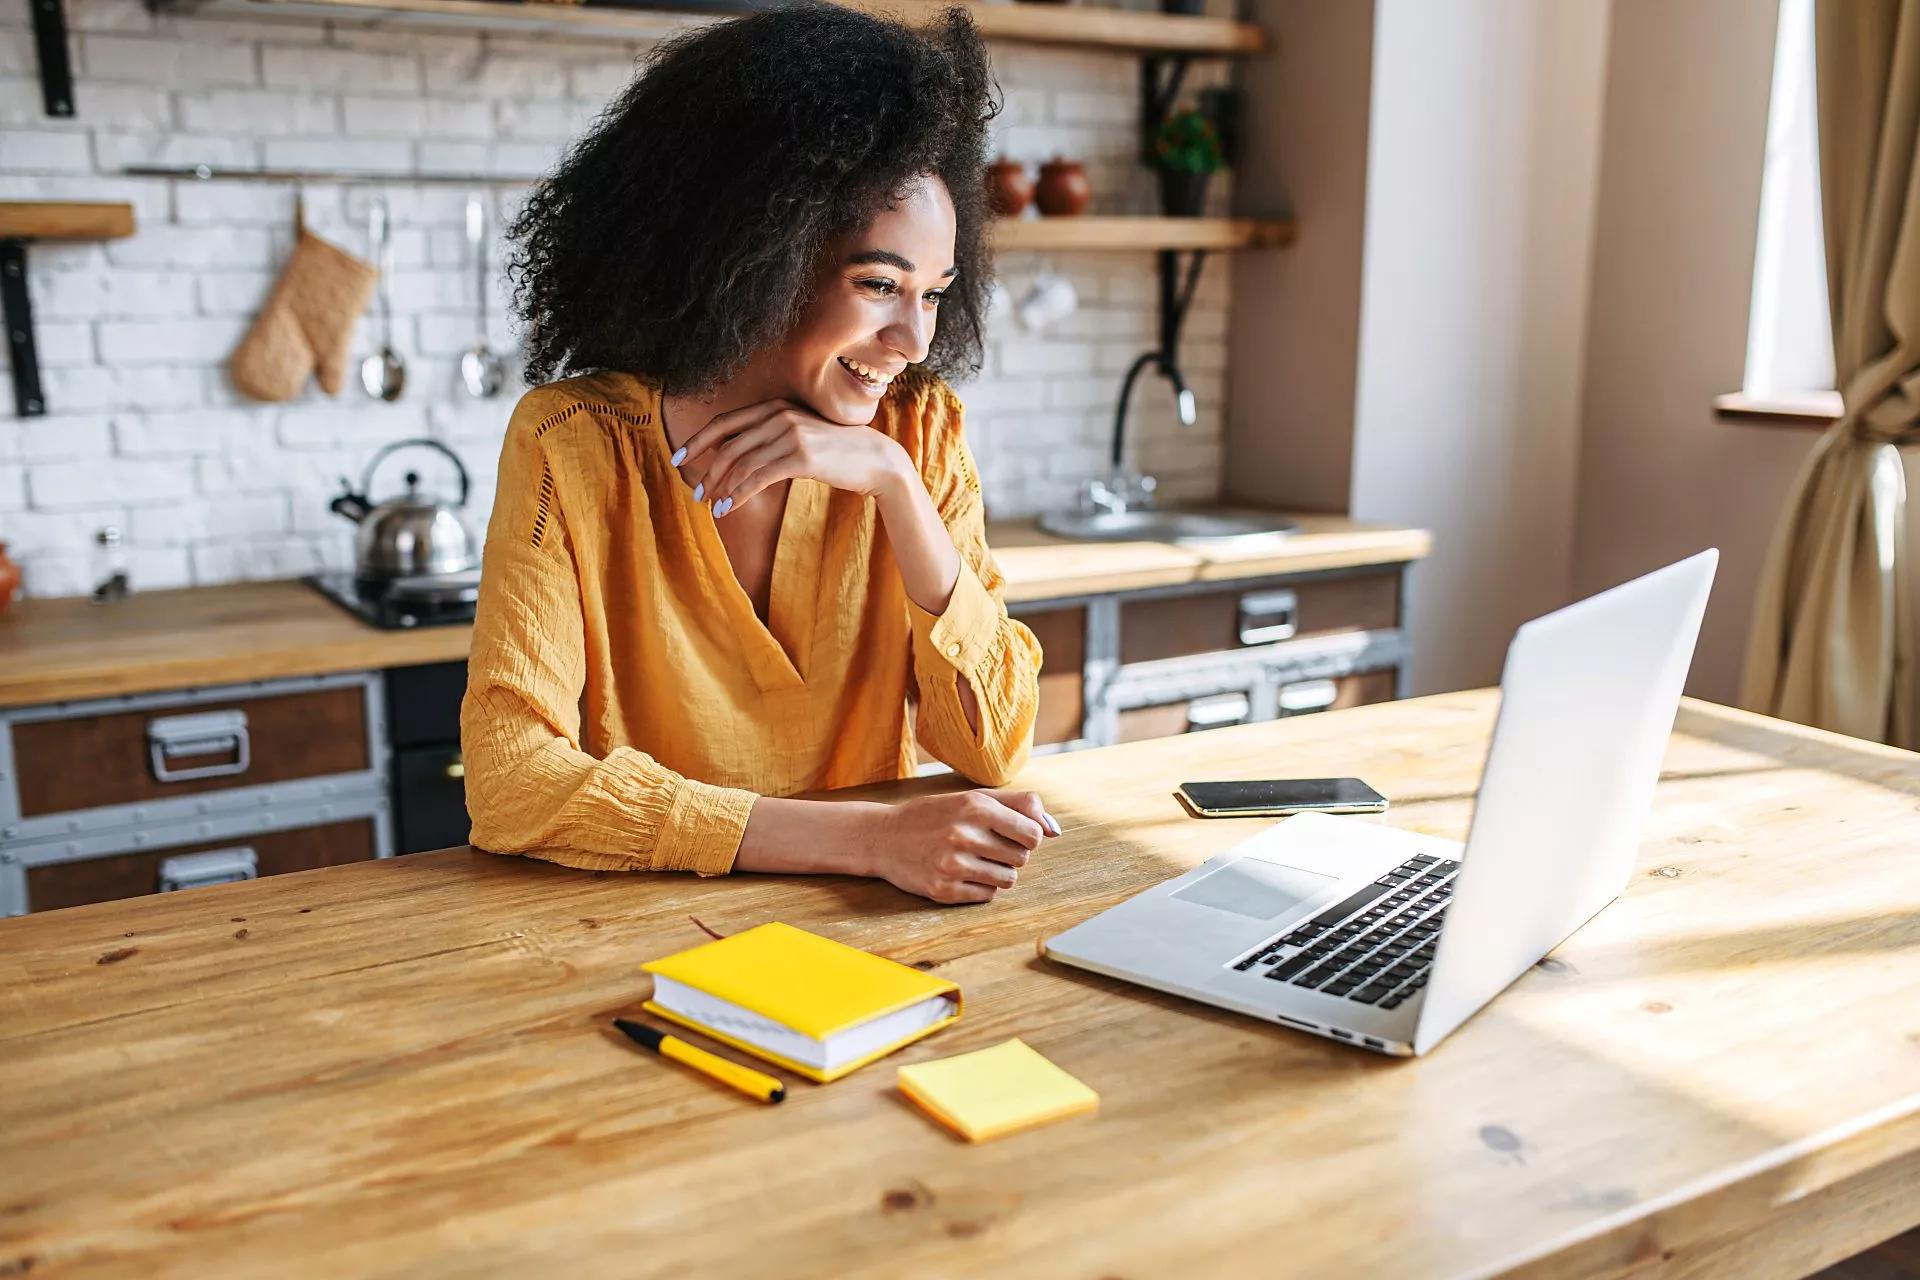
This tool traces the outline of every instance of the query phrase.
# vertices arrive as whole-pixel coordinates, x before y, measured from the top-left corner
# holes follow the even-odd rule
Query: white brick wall
[[[50,417],[0,420],[0,538],[23,567],[28,594],[84,594],[97,571],[93,532],[118,526],[136,590],[288,575],[351,564],[351,526],[327,510],[327,501],[382,443],[423,434],[456,448],[475,476],[474,528],[483,527],[499,442],[518,384],[494,401],[473,401],[460,387],[456,363],[474,334],[472,270],[462,232],[466,188],[405,183],[406,174],[456,171],[534,177],[627,80],[642,44],[493,34],[374,32],[347,26],[152,16],[135,0],[68,0],[78,117],[63,121],[43,116],[25,5],[0,5],[0,198],[126,199],[136,205],[139,233],[111,244],[35,245],[29,271]],[[960,388],[992,516],[1015,517],[1070,503],[1081,479],[1104,470],[1120,373],[1154,339],[1156,287],[1152,254],[1008,254],[1000,278],[1016,298],[1043,268],[1072,280],[1082,308],[1041,335],[996,319],[983,377]],[[129,164],[193,165],[382,171],[394,222],[393,342],[409,362],[407,393],[394,405],[367,400],[354,379],[336,401],[313,388],[284,407],[249,403],[228,384],[224,363],[270,288],[293,238],[294,192],[290,185],[123,178]],[[1135,161],[1138,62],[1125,54],[995,45],[1006,110],[995,125],[997,148],[1033,166],[1059,152],[1087,162],[1098,212],[1152,212],[1154,186]],[[1199,400],[1200,424],[1181,429],[1164,383],[1143,377],[1133,403],[1130,457],[1159,475],[1168,498],[1202,500],[1218,493],[1225,382],[1226,270],[1210,262],[1183,337],[1183,364]],[[363,254],[370,188],[314,182],[299,191],[311,227]],[[425,453],[390,470],[413,466],[450,493],[449,467]],[[511,348],[503,288],[495,283],[490,339]],[[379,344],[373,309],[356,334],[355,360]],[[1225,66],[1194,65],[1189,91],[1224,79]],[[495,227],[519,189],[492,188]]]

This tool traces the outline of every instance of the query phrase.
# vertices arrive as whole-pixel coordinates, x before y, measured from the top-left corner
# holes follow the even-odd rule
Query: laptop
[[[1628,881],[1719,557],[1712,549],[1520,626],[1507,654],[1498,715],[1466,843],[1394,829],[1374,819],[1306,813],[1283,820],[1220,855],[1041,944],[1050,959],[1376,1051],[1401,1056],[1424,1054],[1622,892]]]

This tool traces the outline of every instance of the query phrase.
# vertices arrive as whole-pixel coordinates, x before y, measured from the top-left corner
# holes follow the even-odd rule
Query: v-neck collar
[[[704,575],[728,612],[742,655],[762,692],[803,687],[810,660],[819,604],[814,586],[823,544],[824,523],[830,497],[829,486],[810,478],[795,478],[790,482],[776,542],[770,579],[767,621],[762,621],[733,566],[708,505],[695,500],[670,459],[672,448],[667,435],[663,399],[656,389],[657,442],[667,476],[680,495],[680,514],[689,524],[695,545],[706,560]]]

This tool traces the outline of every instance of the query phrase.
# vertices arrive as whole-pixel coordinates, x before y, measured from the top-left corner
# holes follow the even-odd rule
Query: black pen
[[[785,1099],[784,1083],[769,1075],[711,1053],[669,1034],[624,1018],[615,1018],[613,1024],[633,1042],[662,1056],[678,1062],[748,1095],[770,1103],[779,1103]]]

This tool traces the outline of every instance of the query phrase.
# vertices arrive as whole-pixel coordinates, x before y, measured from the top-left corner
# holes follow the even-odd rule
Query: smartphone
[[[1334,813],[1379,813],[1389,808],[1387,799],[1363,781],[1351,778],[1185,782],[1175,792],[1198,817],[1226,817],[1283,815],[1306,811]]]

